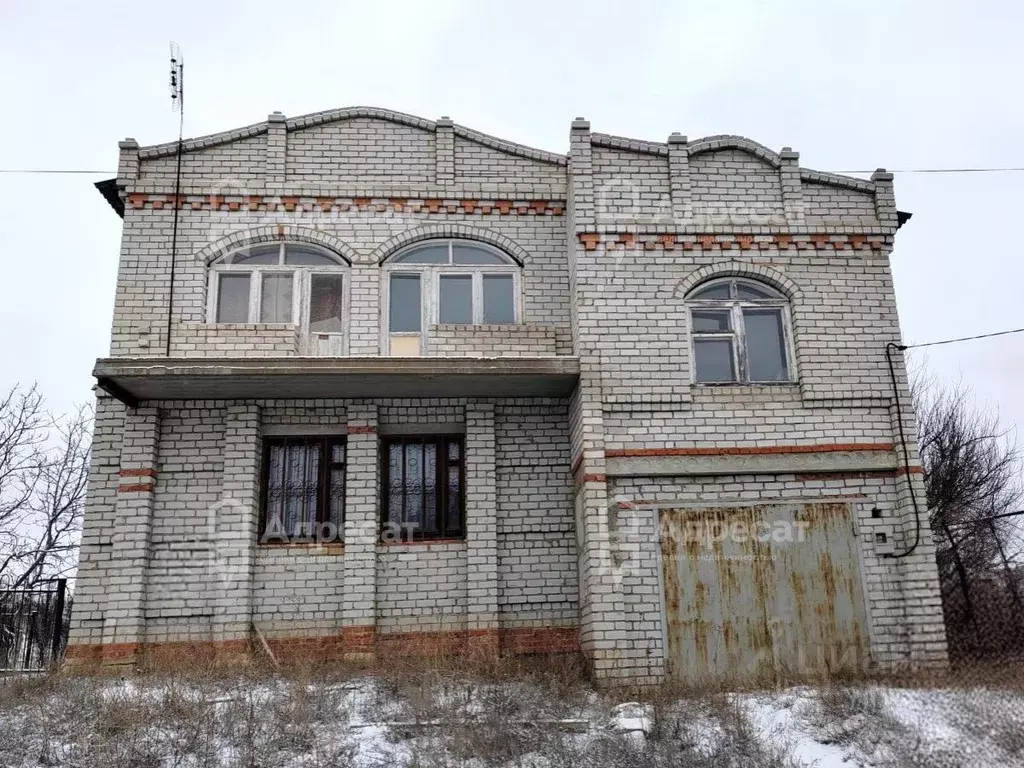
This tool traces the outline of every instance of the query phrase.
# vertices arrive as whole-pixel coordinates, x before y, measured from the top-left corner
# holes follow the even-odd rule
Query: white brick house
[[[572,122],[567,156],[531,149],[459,126],[379,109],[348,108],[289,119],[275,112],[264,123],[184,142],[180,195],[175,199],[176,146],[121,142],[117,179],[97,185],[124,220],[110,358],[97,361],[98,405],[94,452],[69,654],[73,663],[126,663],[179,648],[242,655],[260,634],[278,651],[361,659],[411,651],[480,653],[582,652],[598,677],[641,679],[793,671],[794,665],[943,663],[946,651],[932,542],[914,520],[925,515],[916,448],[899,437],[915,433],[901,356],[893,356],[903,412],[897,410],[885,350],[900,338],[889,260],[899,223],[889,173],[865,181],[807,170],[788,147],[777,153],[741,137],[670,138],[663,144],[592,133],[586,120]],[[720,532],[737,523],[756,527],[754,537]]]

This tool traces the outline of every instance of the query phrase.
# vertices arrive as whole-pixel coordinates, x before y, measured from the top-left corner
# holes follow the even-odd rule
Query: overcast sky
[[[116,169],[117,141],[130,135],[145,145],[177,138],[166,84],[168,40],[180,43],[186,60],[186,135],[199,135],[262,121],[273,109],[292,115],[351,105],[383,106],[429,118],[448,115],[461,124],[528,145],[565,153],[571,118],[586,115],[596,131],[661,141],[676,129],[692,138],[715,133],[744,134],[777,150],[787,144],[800,152],[802,166],[838,171],[943,167],[1024,166],[1021,29],[1024,6],[1009,2],[899,2],[891,0],[779,2],[450,2],[144,3],[0,0],[0,168]],[[53,409],[64,410],[91,398],[91,365],[108,350],[121,222],[91,184],[108,176],[0,174],[0,178],[0,387],[37,380]],[[897,205],[915,216],[899,233],[893,263],[904,338],[913,343],[1024,326],[1024,257],[1018,237],[1024,191],[1024,173],[896,174]],[[941,381],[968,384],[1009,423],[1023,424],[1024,334],[931,349],[928,362]]]

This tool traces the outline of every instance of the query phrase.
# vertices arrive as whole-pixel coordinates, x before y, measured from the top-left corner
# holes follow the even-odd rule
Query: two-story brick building
[[[891,380],[885,346],[900,338],[889,261],[899,224],[890,175],[880,171],[867,181],[800,168],[797,154],[731,136],[654,143],[595,133],[582,118],[572,122],[568,155],[535,150],[459,126],[379,109],[347,108],[290,119],[274,112],[264,123],[183,142],[179,182],[176,144],[121,143],[117,179],[97,185],[124,220],[110,357],[97,361],[98,400],[94,452],[69,655],[74,663],[123,663],[181,648],[244,655],[261,635],[282,657],[299,650],[328,658],[365,659],[415,651],[487,653],[583,652],[598,677],[640,680],[799,673],[852,664],[942,663],[945,643],[933,548],[927,529],[902,358],[896,351]]]

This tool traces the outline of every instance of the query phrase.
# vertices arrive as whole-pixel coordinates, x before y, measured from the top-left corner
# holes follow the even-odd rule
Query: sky
[[[673,130],[693,138],[716,133],[743,134],[777,150],[792,145],[805,167],[833,171],[1024,166],[1024,99],[1019,98],[1024,55],[1019,39],[1024,4],[975,1],[644,2],[393,2],[213,3],[64,2],[0,0],[0,168],[111,170],[97,176],[0,174],[0,389],[36,380],[55,412],[91,400],[91,365],[108,351],[121,222],[91,183],[114,175],[118,140],[131,136],[144,145],[176,139],[177,123],[167,89],[168,41],[178,41],[186,62],[186,135],[201,135],[261,121],[275,109],[291,116],[350,105],[382,106],[432,119],[445,115],[468,127],[542,149],[566,152],[570,120],[585,115],[597,131],[663,142]],[[1015,237],[1024,199],[1024,172],[957,174],[895,174],[896,204],[914,217],[899,233],[892,263],[904,338],[912,344],[1024,326],[1024,259]],[[997,408],[1005,426],[1024,425],[1024,334],[916,351],[940,385],[973,387],[981,407]]]

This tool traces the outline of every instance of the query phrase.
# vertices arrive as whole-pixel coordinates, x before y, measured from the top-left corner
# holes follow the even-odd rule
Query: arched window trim
[[[432,325],[449,324],[443,321],[441,290],[442,277],[464,276],[471,278],[472,304],[472,322],[463,324],[468,326],[488,324],[484,311],[484,277],[489,276],[511,276],[513,322],[500,324],[517,325],[523,323],[522,278],[522,267],[516,259],[496,246],[470,238],[443,237],[420,240],[396,251],[382,262],[381,303],[381,346],[383,354],[411,354],[407,345],[418,345],[418,355],[426,355],[431,343],[427,327]],[[419,330],[392,330],[391,294],[392,278],[398,276],[419,277],[420,315]],[[490,252],[502,260],[502,264],[453,264],[454,246],[464,244]],[[418,263],[401,261],[402,257],[419,250],[434,247],[445,244],[448,249],[448,263]]]
[[[724,276],[703,281],[691,289],[687,295],[691,360],[691,378],[694,383],[710,385],[745,384],[785,384],[795,382],[796,376],[790,301],[779,289],[763,281],[741,276]],[[748,335],[749,317],[756,315],[767,316],[777,312],[781,349],[775,355],[784,368],[774,377],[759,376],[751,360]],[[721,377],[719,368],[714,367],[715,376],[709,376],[707,371],[701,371],[701,362],[698,358],[698,348],[702,343],[713,344],[720,350],[725,343],[729,344],[732,365],[731,378]],[[700,298],[708,290],[720,287],[727,288],[727,295],[722,297]],[[744,285],[768,295],[761,297],[740,293]],[[724,322],[728,317],[728,327],[715,327],[715,321]],[[702,315],[704,323],[698,323],[698,314]]]
[[[319,355],[323,354],[342,355],[347,353],[350,295],[349,263],[345,258],[323,247],[305,242],[286,240],[277,242],[255,243],[236,249],[211,263],[208,273],[206,320],[212,324],[244,323],[249,324],[290,324],[300,329],[304,342],[302,354]],[[324,276],[337,275],[341,277],[340,300],[340,328],[318,330],[311,318],[313,284],[319,283],[321,290],[330,283]],[[249,275],[245,318],[224,319],[220,299],[225,277]],[[276,276],[290,276],[291,305],[289,311],[268,318],[264,309],[265,283],[271,291],[267,278]],[[266,248],[278,246],[277,263],[234,263],[233,258]],[[332,262],[319,264],[287,264],[288,253],[296,250],[318,253]],[[283,291],[287,283],[277,283]]]

